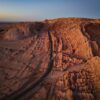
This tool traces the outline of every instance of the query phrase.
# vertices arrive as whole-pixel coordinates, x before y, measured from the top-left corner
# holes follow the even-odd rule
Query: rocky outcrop
[[[84,19],[70,18],[68,19],[64,18],[59,19],[47,20],[42,22],[24,23],[0,24],[0,100],[56,100],[99,100],[100,98],[100,62],[100,26],[100,21],[95,19]]]
[[[90,74],[91,83],[93,84],[94,90],[94,95],[96,100],[99,100],[100,98],[100,57],[94,57],[87,61],[86,65],[85,63],[85,69],[90,73],[89,76]]]

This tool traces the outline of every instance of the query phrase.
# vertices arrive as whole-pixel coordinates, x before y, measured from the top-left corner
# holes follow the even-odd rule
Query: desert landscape
[[[46,20],[38,22],[28,22],[4,23],[0,23],[0,100],[100,100],[100,19],[77,18],[57,18],[59,19]]]

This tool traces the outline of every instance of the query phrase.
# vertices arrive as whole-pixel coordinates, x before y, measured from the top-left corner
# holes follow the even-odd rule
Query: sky
[[[0,0],[0,21],[38,21],[47,19],[51,19],[65,17],[76,17],[93,18],[100,18],[100,0]]]

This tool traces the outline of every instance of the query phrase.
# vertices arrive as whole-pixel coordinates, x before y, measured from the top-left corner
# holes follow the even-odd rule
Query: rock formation
[[[20,23],[10,23],[0,24],[0,100],[100,100],[100,20],[98,19],[73,18],[59,18],[61,19],[46,20],[42,22]]]

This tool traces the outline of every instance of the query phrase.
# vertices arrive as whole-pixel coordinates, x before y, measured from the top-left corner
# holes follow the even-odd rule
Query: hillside
[[[73,18],[60,18],[58,19],[47,20],[40,22],[31,22],[9,23],[1,23],[0,26],[0,100],[100,100],[100,19]]]

